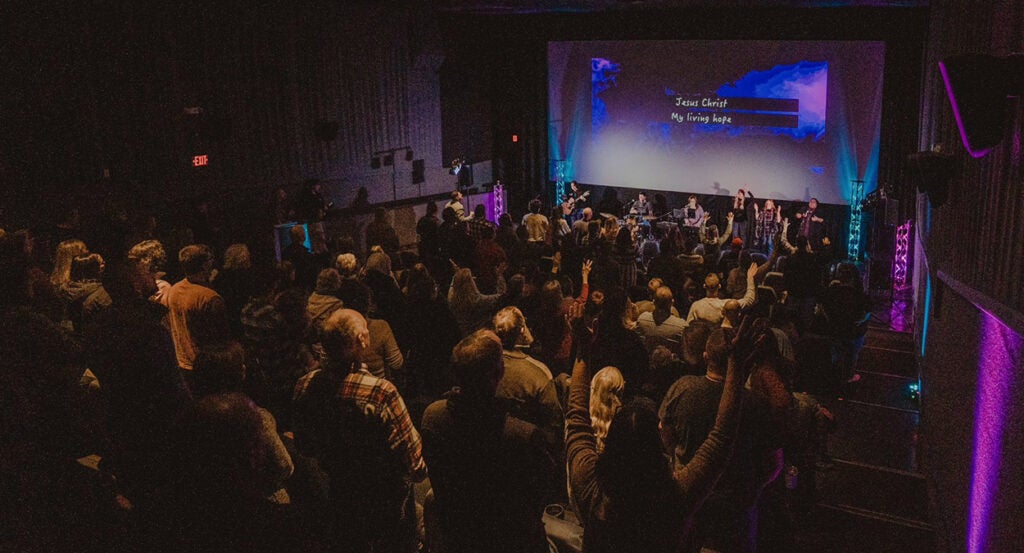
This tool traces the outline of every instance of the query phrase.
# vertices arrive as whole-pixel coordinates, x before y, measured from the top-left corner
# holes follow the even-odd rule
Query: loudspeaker
[[[1009,119],[1007,97],[1021,95],[1024,91],[1024,54],[1016,54],[1004,57],[998,57],[982,54],[954,55],[941,61],[939,65],[949,100],[965,147],[970,155],[976,158],[984,156],[1003,139]]]
[[[425,164],[423,159],[413,160],[412,167],[412,184],[419,184],[425,182]]]

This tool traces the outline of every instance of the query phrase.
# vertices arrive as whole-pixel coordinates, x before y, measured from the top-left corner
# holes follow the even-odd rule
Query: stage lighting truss
[[[561,203],[565,193],[565,176],[566,162],[563,160],[553,160],[554,164],[555,188],[554,192],[555,194],[555,203],[557,204]]]
[[[904,223],[896,228],[893,267],[893,284],[894,290],[898,291],[905,290],[908,286],[908,263],[912,220],[908,220]]]
[[[492,190],[493,202],[493,208],[494,210],[493,217],[496,222],[505,212],[504,199],[504,187],[500,180],[497,180],[494,185]]]
[[[860,257],[860,249],[862,230],[862,214],[863,216],[862,202],[864,199],[864,181],[859,179],[851,181],[850,222],[849,226],[848,247],[848,258],[852,261],[857,261]]]

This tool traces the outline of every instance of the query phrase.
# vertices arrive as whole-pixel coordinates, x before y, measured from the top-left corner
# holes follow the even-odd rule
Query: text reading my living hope
[[[715,96],[676,96],[672,98],[671,120],[680,124],[687,123],[694,124],[794,128],[798,127],[799,100],[786,98],[719,97]]]

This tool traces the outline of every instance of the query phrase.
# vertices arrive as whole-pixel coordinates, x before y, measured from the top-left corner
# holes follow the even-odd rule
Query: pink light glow
[[[939,61],[939,67],[944,83],[948,98],[950,102],[963,144],[968,153],[975,158],[981,158],[990,152],[991,148],[978,151],[972,150],[970,146],[969,141],[963,122],[952,88],[945,64]]]
[[[893,283],[895,291],[904,290],[908,287],[908,264],[910,232],[912,221],[908,221],[896,228],[896,238],[893,268]]]
[[[992,510],[999,492],[999,475],[1001,466],[1003,430],[1011,407],[1008,403],[1011,387],[1015,383],[1014,370],[1019,365],[1024,348],[1024,339],[1002,324],[999,319],[982,310],[981,315],[978,372],[978,385],[975,412],[973,462],[967,530],[967,552],[980,553],[989,550],[988,533]]]

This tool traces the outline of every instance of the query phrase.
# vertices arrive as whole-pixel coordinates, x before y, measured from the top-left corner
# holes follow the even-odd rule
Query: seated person
[[[679,342],[686,324],[684,320],[677,316],[672,315],[671,311],[674,303],[673,294],[668,287],[662,286],[655,291],[654,306],[654,311],[640,314],[637,324],[637,331],[642,337],[647,338],[655,337]]]

